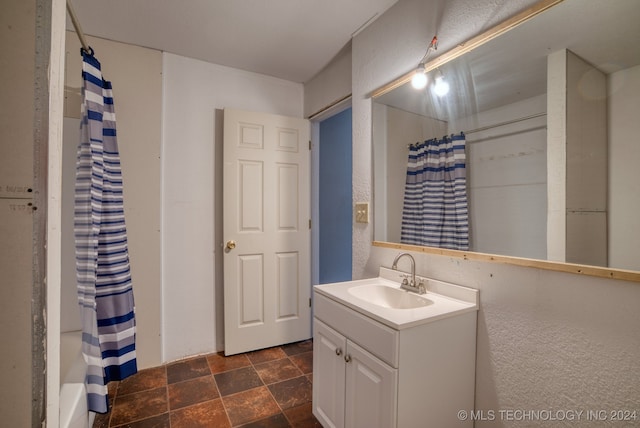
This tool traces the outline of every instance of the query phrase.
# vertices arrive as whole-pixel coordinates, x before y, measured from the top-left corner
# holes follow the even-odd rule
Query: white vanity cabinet
[[[319,362],[314,367],[314,373],[319,372],[314,378],[314,412],[324,427],[359,427],[384,428],[396,426],[397,377],[397,369],[390,366],[316,318],[314,322],[314,361]]]
[[[459,419],[462,409],[468,413],[474,409],[475,367],[477,304],[460,304],[460,309],[451,314],[441,313],[434,317],[399,325],[389,321],[360,307],[357,301],[349,301],[323,285],[314,288],[313,413],[324,427],[370,428],[375,427],[385,428],[472,427],[473,421]],[[433,301],[433,307],[441,303],[436,298],[427,294]]]

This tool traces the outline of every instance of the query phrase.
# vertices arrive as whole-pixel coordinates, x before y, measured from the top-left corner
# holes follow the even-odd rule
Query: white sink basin
[[[424,307],[433,304],[433,301],[427,298],[401,289],[379,284],[369,284],[352,287],[348,289],[348,292],[357,298],[381,307],[399,309],[414,309]]]
[[[345,305],[361,314],[374,319],[396,330],[400,330],[421,324],[434,321],[470,311],[477,311],[479,300],[477,290],[427,278],[423,278],[427,293],[423,295],[402,290],[398,281],[400,272],[381,267],[379,276],[374,278],[319,285],[314,286],[315,292],[341,304]]]

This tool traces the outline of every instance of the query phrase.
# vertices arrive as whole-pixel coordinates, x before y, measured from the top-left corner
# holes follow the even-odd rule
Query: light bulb
[[[433,88],[434,93],[438,96],[441,97],[445,96],[449,91],[450,88],[448,83],[445,81],[443,76],[438,76],[436,79],[435,84]]]
[[[424,71],[424,65],[420,64],[412,78],[411,82],[414,89],[422,89],[426,87],[427,81],[427,77]]]

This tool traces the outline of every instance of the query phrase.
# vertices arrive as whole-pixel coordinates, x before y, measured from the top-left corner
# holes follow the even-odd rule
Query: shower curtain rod
[[[487,130],[498,127],[520,122],[539,117],[546,116],[546,112],[541,112],[543,113],[539,113],[511,120],[498,123],[465,131],[461,131],[465,134],[475,133]],[[479,142],[487,139],[481,139],[472,141],[467,140],[468,143]],[[419,143],[411,143],[413,144],[408,144],[408,149]],[[532,128],[531,130],[541,129],[545,127],[538,127],[536,128]],[[517,132],[512,135],[518,134]]]
[[[67,10],[70,16],[71,20],[82,46],[82,48],[86,53],[90,53],[91,49],[87,42],[84,34],[81,27],[74,10],[70,0],[66,0]]]
[[[519,118],[490,125],[473,129],[466,131],[462,131],[466,134],[469,134],[483,131],[494,128],[511,124],[531,119],[543,116],[546,116],[546,112],[542,112],[544,113],[539,113]]]

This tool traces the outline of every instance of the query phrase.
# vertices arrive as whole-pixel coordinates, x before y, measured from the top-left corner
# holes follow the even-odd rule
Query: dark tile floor
[[[312,340],[296,343],[228,357],[220,353],[196,357],[141,371],[135,375],[120,382],[109,383],[109,396],[112,404],[110,413],[97,416],[93,428],[127,427],[132,428],[143,428],[252,427],[322,427],[311,413],[312,375]]]

